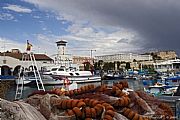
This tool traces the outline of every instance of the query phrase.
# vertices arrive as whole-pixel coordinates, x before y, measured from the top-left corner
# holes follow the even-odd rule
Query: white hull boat
[[[99,82],[101,81],[101,77],[99,75],[95,75],[92,73],[90,72],[92,71],[80,71],[70,67],[71,68],[61,67],[53,67],[49,72],[45,72],[42,74],[47,75],[51,75],[54,79],[65,80],[69,80],[71,82],[81,83],[94,82]]]
[[[65,82],[63,80],[55,79],[54,79],[50,76],[46,75],[45,77],[44,75],[40,77],[43,77],[41,78],[44,85],[55,85],[62,84]],[[22,82],[25,82],[23,84],[25,85],[32,84],[36,84],[36,80],[35,77],[25,77],[19,80],[17,78],[15,82],[17,83],[15,84],[22,84]],[[37,77],[38,82],[39,84],[39,81]]]
[[[53,79],[54,78],[61,80],[67,80],[71,82],[81,83],[96,82],[100,82],[101,81],[101,77],[97,76],[72,76],[66,77],[68,76],[64,77],[66,76],[57,75],[53,75]]]
[[[74,82],[77,83],[86,83],[95,82],[99,82],[101,81],[101,77],[97,76],[83,76],[79,77],[81,76],[72,77],[74,76],[66,77],[58,75],[42,75],[41,78],[44,85],[56,85],[69,84]],[[19,83],[17,78],[16,80],[16,84],[22,84],[22,82],[24,82],[23,84],[25,85],[32,84],[36,84],[36,80],[35,77],[25,77],[21,79],[20,78]],[[38,81],[38,78],[37,79]]]

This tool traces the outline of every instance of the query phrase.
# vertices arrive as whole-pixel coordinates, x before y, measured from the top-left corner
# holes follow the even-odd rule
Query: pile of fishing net
[[[99,86],[91,85],[83,86],[78,89],[67,91],[63,91],[62,92],[60,88],[56,88],[50,91],[36,91],[31,94],[28,98],[24,100],[25,104],[30,104],[35,108],[31,109],[34,111],[35,109],[41,113],[45,118],[40,117],[47,120],[173,120],[173,113],[170,107],[154,97],[147,94],[142,91],[133,91],[128,88],[128,84],[125,80],[120,82],[116,83],[112,86],[108,86],[104,85]],[[27,114],[32,110],[29,108]],[[38,116],[40,114],[37,112]]]
[[[2,119],[3,120],[46,120],[46,118],[37,110],[32,106],[26,103],[21,101],[17,101],[11,102],[0,98],[0,120]]]
[[[135,91],[128,89],[128,84],[125,80],[120,82],[116,83],[112,86],[108,86],[104,85],[99,86],[91,85],[83,86],[78,89],[67,91],[63,91],[62,92],[60,88],[56,88],[50,91],[37,91],[31,94],[27,100],[26,98],[26,103],[30,104],[37,108],[45,117],[46,119],[55,120],[62,120],[64,119],[81,120],[83,119],[88,120],[118,120],[159,120],[165,119],[169,120],[173,119],[173,114],[172,110],[168,105],[157,99],[149,95],[142,91]]]

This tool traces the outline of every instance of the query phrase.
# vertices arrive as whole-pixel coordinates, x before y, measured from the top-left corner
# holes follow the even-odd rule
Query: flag
[[[31,45],[27,39],[27,44],[26,51],[31,51],[32,45],[32,43]]]

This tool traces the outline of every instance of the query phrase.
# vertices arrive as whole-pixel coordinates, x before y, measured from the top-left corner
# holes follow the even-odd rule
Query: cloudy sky
[[[0,0],[0,52],[5,49],[18,48],[22,51],[25,51],[26,40],[29,40],[33,45],[33,50],[37,53],[46,53],[49,55],[56,54],[57,50],[55,42],[62,39],[67,41],[67,53],[75,55],[83,55],[90,56],[90,50],[97,50],[92,55],[117,54],[115,53],[130,52],[141,53],[160,50],[174,50],[179,53],[180,53],[180,2],[179,0],[18,0],[14,1],[10,0]]]

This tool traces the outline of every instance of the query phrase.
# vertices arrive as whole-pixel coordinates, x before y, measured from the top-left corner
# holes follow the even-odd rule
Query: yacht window
[[[58,69],[56,68],[52,68],[51,71],[56,71]]]
[[[60,68],[59,67],[58,71],[64,71],[64,69]]]
[[[79,75],[79,73],[74,73],[77,75]]]
[[[68,73],[72,76],[73,76],[73,73]]]

